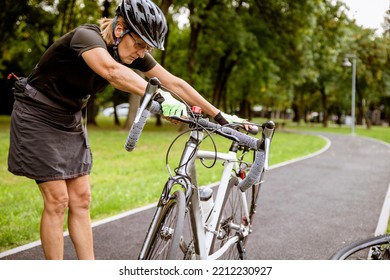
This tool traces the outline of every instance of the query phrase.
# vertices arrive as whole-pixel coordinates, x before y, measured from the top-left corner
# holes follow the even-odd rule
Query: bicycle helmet
[[[162,50],[164,50],[164,43],[168,28],[164,14],[162,12],[158,6],[149,0],[123,0],[116,10],[116,15],[119,15],[123,17],[130,30],[134,32],[146,43],[152,47]]]

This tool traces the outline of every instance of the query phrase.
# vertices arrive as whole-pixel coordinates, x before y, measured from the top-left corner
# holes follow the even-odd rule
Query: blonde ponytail
[[[99,20],[101,34],[104,40],[109,46],[113,46],[115,42],[114,41],[114,31],[113,33],[114,25],[114,18],[103,18]],[[123,18],[124,17],[118,16],[117,19],[117,24],[121,24],[124,26],[126,26],[126,24]]]

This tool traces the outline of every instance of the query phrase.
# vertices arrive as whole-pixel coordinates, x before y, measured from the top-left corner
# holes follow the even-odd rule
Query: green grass
[[[111,119],[98,118],[99,127],[88,127],[89,137],[93,153],[94,164],[91,176],[92,196],[91,215],[93,222],[137,207],[155,202],[160,195],[163,184],[168,176],[165,163],[166,152],[171,142],[178,134],[178,127],[169,123],[164,123],[163,127],[155,127],[154,122],[148,123],[134,151],[129,153],[123,148],[128,132],[113,126]],[[0,116],[0,252],[39,239],[39,225],[42,208],[42,199],[39,191],[33,180],[13,175],[7,171],[7,159],[9,143],[9,117]],[[272,145],[270,163],[272,165],[311,153],[320,149],[325,145],[325,140],[315,136],[290,133],[278,131],[275,135]],[[218,180],[218,170],[222,170],[222,166],[218,165],[214,169],[199,168],[199,178],[200,184],[207,184]],[[169,160],[172,170],[175,166],[175,162],[182,149],[186,137],[181,137],[173,147]],[[216,140],[218,149],[226,152],[229,144],[217,136]],[[211,140],[206,139],[202,145],[205,148],[212,148]],[[384,132],[378,131],[378,137]]]
[[[344,125],[341,126],[333,124],[330,124],[329,127],[324,128],[322,125],[323,124],[315,123],[297,125],[296,123],[287,122],[287,128],[295,130],[312,131],[328,133],[351,134],[351,127]],[[368,137],[383,141],[390,144],[390,126],[373,126],[369,129],[366,128],[366,126],[358,125],[355,128],[355,135]]]

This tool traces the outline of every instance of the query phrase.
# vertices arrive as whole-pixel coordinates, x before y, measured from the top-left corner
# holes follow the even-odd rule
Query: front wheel
[[[150,243],[145,254],[145,259],[154,260],[167,260],[177,259],[177,254],[179,249],[180,239],[182,234],[185,209],[185,194],[181,191],[176,191],[164,206],[159,216],[156,217],[156,225],[154,228],[150,238]]]
[[[390,235],[383,235],[355,242],[343,248],[334,254],[331,258],[333,260],[386,260],[390,260]]]

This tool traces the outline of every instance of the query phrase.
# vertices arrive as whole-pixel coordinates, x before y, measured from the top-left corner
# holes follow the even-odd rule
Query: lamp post
[[[356,81],[356,55],[352,54],[346,54],[344,58],[344,60],[342,66],[346,67],[350,67],[352,66],[352,87],[351,116],[351,133],[353,137],[355,134],[355,101]],[[351,63],[348,58],[352,58],[352,64]]]

